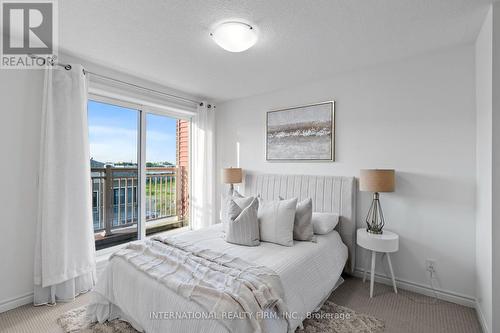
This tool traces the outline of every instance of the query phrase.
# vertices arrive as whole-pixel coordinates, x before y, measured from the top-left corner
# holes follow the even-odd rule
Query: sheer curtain
[[[193,149],[192,154],[192,193],[191,228],[197,229],[211,225],[215,223],[215,168],[215,113],[214,107],[206,103],[201,103],[198,108],[197,113],[192,119],[192,145]]]
[[[71,300],[80,293],[91,290],[95,283],[95,246],[93,233],[89,151],[87,120],[87,82],[81,65],[73,65],[70,70],[58,67],[46,70],[43,101],[39,177],[39,198],[34,273],[34,304],[38,305]]]

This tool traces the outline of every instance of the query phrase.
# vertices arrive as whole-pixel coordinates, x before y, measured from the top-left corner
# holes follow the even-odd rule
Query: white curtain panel
[[[192,193],[191,226],[194,230],[209,226],[215,223],[215,197],[215,132],[215,113],[214,107],[204,102],[198,108],[197,113],[192,119],[192,145],[193,149],[192,154]]]
[[[92,212],[89,151],[87,119],[87,82],[81,65],[72,65],[70,71],[60,67],[46,70],[43,101],[39,177],[39,199],[34,272],[34,304],[38,305],[71,300],[78,294],[91,290],[95,284],[95,249],[92,218]]]

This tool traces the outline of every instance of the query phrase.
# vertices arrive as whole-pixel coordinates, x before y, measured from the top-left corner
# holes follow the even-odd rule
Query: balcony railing
[[[115,167],[107,166],[103,168],[91,168],[93,203],[93,223],[95,232],[102,232],[106,235],[111,235],[114,230],[130,227],[137,225],[138,211],[138,168]],[[168,167],[156,167],[154,168],[146,168],[145,204],[146,208],[146,223],[150,225],[154,221],[170,218],[175,221],[182,220],[187,200],[183,184],[186,178],[184,168]]]

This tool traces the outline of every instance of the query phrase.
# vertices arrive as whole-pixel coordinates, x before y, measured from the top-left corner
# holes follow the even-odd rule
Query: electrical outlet
[[[426,269],[428,272],[435,273],[436,271],[436,260],[434,259],[427,259],[426,262]]]

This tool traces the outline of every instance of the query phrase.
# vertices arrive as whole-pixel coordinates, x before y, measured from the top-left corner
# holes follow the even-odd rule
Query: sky
[[[100,162],[130,162],[137,163],[138,110],[136,110],[89,100],[88,105],[88,121],[89,131],[90,153],[91,157]],[[146,118],[146,162],[161,162],[168,161],[175,165],[176,159],[176,119],[164,116],[156,115],[147,113]]]

